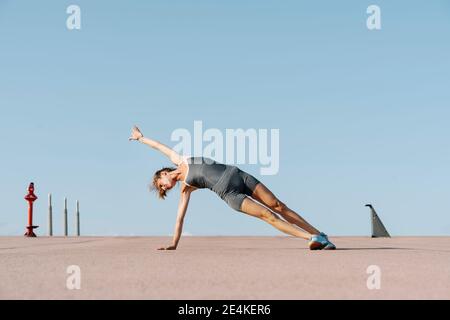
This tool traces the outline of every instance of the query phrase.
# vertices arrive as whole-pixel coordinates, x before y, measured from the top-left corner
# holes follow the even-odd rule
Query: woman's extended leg
[[[279,214],[287,221],[294,224],[313,235],[317,235],[321,232],[315,228],[299,215],[295,212],[289,208],[282,202],[277,198],[274,195],[264,184],[260,183],[256,187],[253,192],[252,197],[266,206],[270,209]]]
[[[293,225],[281,219],[267,208],[260,204],[246,197],[242,203],[241,210],[245,213],[263,220],[270,224],[279,230],[287,234],[305,239],[310,241],[311,235],[299,229]]]

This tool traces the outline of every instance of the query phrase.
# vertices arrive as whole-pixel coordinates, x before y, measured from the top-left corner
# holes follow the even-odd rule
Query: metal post
[[[68,236],[68,219],[67,221],[68,216],[67,203],[67,198],[64,198],[64,218],[63,216],[64,224],[64,236]]]
[[[53,226],[52,215],[52,196],[50,193],[48,196],[48,236],[53,236],[53,231],[52,224]]]
[[[79,202],[77,199],[76,204],[76,235],[79,236],[80,236],[80,217],[79,206]]]
[[[372,238],[385,237],[390,237],[390,235],[373,207],[371,204],[367,204],[366,207],[369,207],[371,211],[371,224]]]
[[[32,223],[33,217],[33,202],[39,198],[34,194],[34,183],[30,183],[29,187],[28,188],[28,193],[25,197],[25,199],[28,203],[28,226],[26,227],[27,231],[24,235],[28,237],[36,237],[36,235],[33,231],[33,229],[38,228],[38,226],[33,226],[33,221]]]

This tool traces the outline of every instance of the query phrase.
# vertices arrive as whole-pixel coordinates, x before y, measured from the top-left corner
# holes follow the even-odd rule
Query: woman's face
[[[158,184],[159,188],[163,189],[164,191],[172,189],[175,185],[176,184],[176,180],[172,178],[168,172],[163,172],[162,171],[161,176],[158,180]]]

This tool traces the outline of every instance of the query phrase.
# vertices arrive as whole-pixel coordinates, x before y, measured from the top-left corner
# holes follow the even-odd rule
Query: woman
[[[160,198],[164,199],[169,191],[180,181],[182,184],[174,237],[172,245],[158,250],[176,250],[182,233],[183,223],[191,193],[198,189],[208,188],[216,193],[231,207],[236,210],[261,219],[281,231],[287,234],[309,240],[309,249],[314,250],[331,250],[336,249],[335,245],[329,241],[327,236],[320,232],[282,202],[276,198],[268,188],[254,177],[236,167],[219,163],[207,158],[199,157],[183,157],[167,146],[149,138],[144,137],[140,130],[134,126],[129,141],[138,141],[159,151],[168,157],[177,167],[167,167],[156,172],[153,178],[153,186],[158,193]],[[285,219],[281,219],[278,214]]]

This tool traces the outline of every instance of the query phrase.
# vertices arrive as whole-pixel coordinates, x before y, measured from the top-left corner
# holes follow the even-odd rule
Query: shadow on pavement
[[[405,248],[387,247],[376,247],[364,248],[358,247],[360,248],[338,248],[335,250],[417,250],[419,249],[409,248]]]

